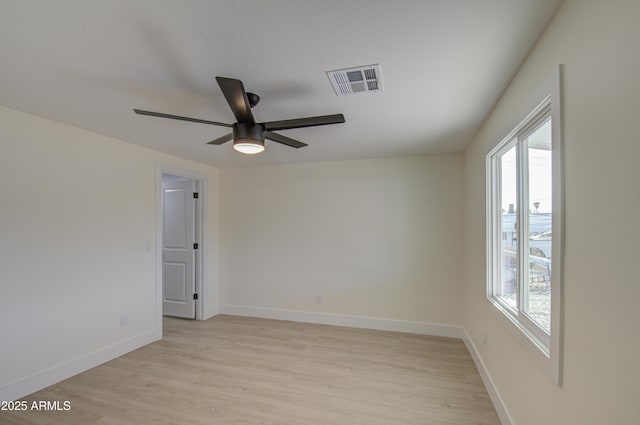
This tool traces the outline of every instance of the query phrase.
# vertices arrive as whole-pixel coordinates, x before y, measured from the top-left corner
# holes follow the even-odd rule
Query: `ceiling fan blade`
[[[207,144],[216,145],[221,145],[233,139],[233,133],[229,133],[227,134],[222,136],[218,138],[207,143]]]
[[[333,115],[328,115],[294,119],[268,122],[262,123],[266,130],[271,131],[317,126],[344,123],[345,121],[343,114],[335,114]]]
[[[238,122],[253,125],[255,121],[251,111],[250,103],[244,88],[243,84],[240,80],[223,77],[215,77],[232,111]]]
[[[298,148],[304,147],[309,145],[304,143],[280,134],[268,131],[265,131],[265,138],[291,147]]]
[[[155,112],[136,109],[132,109],[136,114],[152,116],[156,117],[172,119],[192,122],[208,124],[226,127],[232,127],[232,124],[229,124],[211,121],[194,118],[180,116],[162,113]]]

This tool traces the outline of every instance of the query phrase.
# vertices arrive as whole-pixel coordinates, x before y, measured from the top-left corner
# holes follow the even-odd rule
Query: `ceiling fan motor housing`
[[[233,139],[236,140],[248,139],[252,139],[264,142],[265,136],[264,138],[265,129],[262,125],[258,124],[250,125],[252,124],[238,122],[238,123],[233,124]]]

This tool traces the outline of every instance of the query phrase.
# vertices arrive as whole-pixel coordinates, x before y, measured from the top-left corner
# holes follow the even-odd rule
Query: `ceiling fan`
[[[327,115],[276,121],[257,123],[254,118],[251,109],[258,104],[260,97],[256,94],[245,91],[242,81],[236,79],[221,77],[215,77],[237,121],[233,124],[224,123],[174,115],[136,109],[133,110],[136,114],[201,123],[232,128],[232,132],[207,143],[214,145],[221,145],[232,140],[234,149],[240,152],[248,154],[255,154],[263,151],[265,139],[296,148],[307,146],[307,144],[280,134],[273,131],[342,123],[346,120],[342,114]]]

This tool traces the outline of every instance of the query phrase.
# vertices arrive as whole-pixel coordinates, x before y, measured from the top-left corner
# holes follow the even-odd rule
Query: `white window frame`
[[[519,115],[525,117],[486,155],[486,194],[487,268],[486,295],[493,308],[507,325],[516,339],[520,340],[558,386],[562,385],[562,296],[563,232],[563,187],[562,132],[560,86],[561,67],[558,67],[549,80],[540,88],[524,114]],[[552,238],[551,304],[550,333],[546,332],[525,314],[522,307],[521,283],[517,287],[518,308],[514,309],[499,296],[500,244],[502,233],[500,222],[501,209],[500,188],[500,169],[498,162],[503,154],[516,145],[518,165],[518,221],[520,225],[520,236],[528,226],[528,189],[524,187],[523,176],[527,174],[528,154],[527,149],[521,149],[522,141],[551,117],[552,147]],[[519,282],[525,282],[528,275],[529,252],[527,244],[528,238],[519,237]]]

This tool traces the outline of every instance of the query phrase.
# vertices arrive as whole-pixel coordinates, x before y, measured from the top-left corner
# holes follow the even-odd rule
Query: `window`
[[[562,215],[559,111],[554,110],[559,103],[550,93],[528,115],[519,125],[487,155],[487,297],[500,313],[518,330],[517,334],[521,337],[555,378],[556,383],[560,384],[560,316],[561,252],[560,248]],[[559,96],[559,88],[553,91]]]

